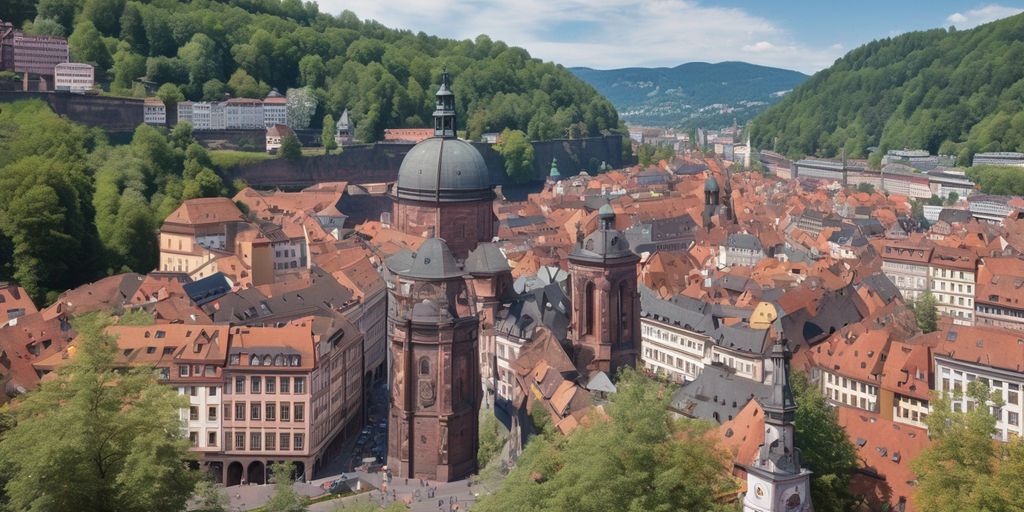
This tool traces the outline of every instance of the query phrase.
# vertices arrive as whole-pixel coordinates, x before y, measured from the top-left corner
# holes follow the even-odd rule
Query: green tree
[[[795,424],[795,438],[797,447],[800,451],[802,464],[812,471],[811,492],[815,510],[823,512],[842,512],[854,509],[855,500],[849,489],[850,480],[858,466],[855,448],[850,442],[845,430],[838,422],[835,409],[829,405],[819,388],[811,384],[803,372],[793,372],[791,382],[798,407]]]
[[[597,416],[566,438],[556,432],[534,437],[501,487],[495,494],[482,498],[473,508],[479,511],[552,511],[571,510],[581,512],[614,510],[649,511],[698,510],[702,511],[733,510],[733,505],[720,503],[719,497],[734,491],[724,458],[707,435],[707,425],[699,422],[672,419],[666,408],[672,391],[632,370],[623,370],[617,385],[618,391],[607,408],[609,418],[605,420]]]
[[[299,160],[302,156],[301,144],[299,142],[297,138],[293,133],[288,133],[282,140],[280,150],[281,156],[289,160],[294,161]]]
[[[950,192],[947,197],[945,203],[948,207],[949,206],[956,204],[959,200],[959,194],[955,192]]]
[[[990,411],[990,405],[998,409],[1002,404],[1001,397],[992,393],[981,380],[968,383],[966,395],[969,405],[966,411],[953,411],[952,400],[962,400],[963,395],[938,393],[932,401],[932,411],[925,420],[933,443],[910,463],[918,477],[919,485],[913,500],[921,510],[940,512],[953,512],[967,510],[1012,510],[1020,504],[1003,501],[1005,490],[998,487],[1000,468],[1007,468],[1006,476],[1014,473],[1020,478],[1021,458],[1014,461],[1003,459],[1006,454],[1014,453],[1020,455],[1020,441],[1015,441],[1009,446],[996,446],[992,438],[996,431],[996,419]]]
[[[203,478],[198,481],[194,490],[194,498],[195,512],[227,512],[229,504],[229,498],[221,489],[208,478]]]
[[[217,101],[221,100],[226,92],[226,85],[218,79],[210,79],[203,84],[202,89],[202,99],[205,101]]]
[[[337,149],[338,145],[335,139],[334,134],[335,122],[333,116],[329,114],[326,114],[323,120],[321,134],[321,141],[324,147],[325,154],[329,154],[332,150]]]
[[[74,21],[80,2],[77,0],[39,0],[36,8],[37,16],[56,20],[64,29],[69,29],[74,26]]]
[[[500,452],[504,444],[508,432],[492,412],[486,411],[483,419],[480,423],[479,446],[477,458],[478,458],[478,467],[483,468]]]
[[[58,37],[64,37],[66,34],[66,30],[57,20],[50,18],[44,18],[40,16],[36,16],[35,20],[31,24],[31,26],[27,28],[26,32],[34,35],[38,35]]]
[[[27,394],[14,412],[18,423],[0,439],[0,453],[11,476],[5,487],[12,510],[43,510],[59,512],[114,510],[132,512],[182,510],[195,485],[197,474],[184,463],[190,459],[189,442],[183,435],[178,411],[189,403],[171,387],[158,382],[151,366],[115,372],[116,339],[103,331],[110,322],[108,317],[95,315],[77,320],[76,354],[67,365],[59,370],[56,379],[41,383],[38,389]]]
[[[131,89],[135,79],[145,76],[146,72],[146,58],[131,51],[130,46],[125,43],[121,43],[121,48],[113,55],[113,79],[111,83],[112,90],[126,91]]]
[[[911,303],[911,308],[914,313],[919,329],[925,333],[935,332],[938,328],[938,311],[936,298],[931,292],[926,290],[917,300]]]
[[[77,24],[68,41],[71,57],[74,61],[92,63],[96,66],[95,72],[101,79],[112,64],[112,59],[109,51],[100,33],[92,22],[86,20]]]
[[[230,77],[227,84],[228,89],[231,90],[235,97],[258,98],[264,98],[271,88],[264,83],[258,82],[243,69],[239,68]]]
[[[179,87],[171,83],[165,83],[158,88],[156,95],[165,105],[167,109],[172,109],[176,108],[177,103],[184,100],[184,96]]]
[[[305,55],[299,62],[299,81],[303,86],[310,87],[319,87],[323,85],[325,70],[324,64],[322,58],[318,55]]]
[[[536,178],[533,167],[534,159],[534,149],[532,145],[527,139],[525,133],[519,130],[505,129],[501,134],[499,143],[494,146],[496,150],[505,160],[505,169],[508,176],[516,183],[526,183]]]
[[[120,21],[125,5],[125,0],[85,0],[81,15],[82,19],[86,20],[93,24],[104,36],[118,36],[121,30]]]
[[[273,463],[270,467],[274,481],[274,493],[263,508],[267,512],[303,512],[307,510],[304,499],[294,488],[294,481],[293,476],[295,469],[294,464],[290,461]]]

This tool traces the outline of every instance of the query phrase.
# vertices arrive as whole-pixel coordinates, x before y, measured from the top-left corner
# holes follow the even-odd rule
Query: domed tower
[[[572,321],[572,340],[574,345],[576,366],[582,371],[603,371],[610,375],[622,366],[634,366],[640,343],[639,320],[640,306],[637,288],[637,264],[641,258],[631,251],[624,234],[614,228],[615,213],[609,203],[599,208],[599,228],[585,237],[578,233],[576,247],[569,257],[569,272],[571,276]]]
[[[456,480],[477,471],[478,415],[482,395],[477,357],[477,347],[479,320],[473,307],[464,274],[444,241],[431,237],[423,243],[416,253],[405,251],[389,258],[386,263],[388,269],[390,346],[392,362],[388,465],[396,476],[444,481]]]
[[[491,241],[495,233],[496,218],[491,204],[495,198],[485,160],[471,143],[456,138],[455,96],[450,89],[449,73],[444,72],[436,96],[436,109],[433,115],[435,127],[434,136],[418,143],[407,153],[400,167],[397,183],[392,196],[394,202],[392,222],[397,230],[418,236],[434,236],[444,239],[456,258],[464,259],[479,242]]]

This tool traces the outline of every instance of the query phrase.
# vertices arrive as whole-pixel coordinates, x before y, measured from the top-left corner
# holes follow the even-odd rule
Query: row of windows
[[[969,272],[948,270],[943,268],[933,268],[933,277],[952,278],[956,278],[962,280],[967,280],[974,281],[974,272]]]
[[[996,379],[991,379],[984,377],[979,377],[973,374],[967,373],[957,370],[951,372],[949,368],[942,368],[940,380],[942,381],[941,388],[944,392],[952,392],[958,394],[966,392],[966,383],[972,382],[978,380],[988,386],[991,390],[1000,394],[1004,402],[1008,405],[1020,406],[1021,391],[1020,384],[1006,382]]]
[[[301,357],[298,355],[290,355],[278,354],[273,356],[269,355],[260,356],[255,354],[250,354],[248,360],[250,366],[281,366],[296,367],[301,366]],[[229,364],[234,365],[241,365],[242,354],[231,354],[229,357]]]
[[[826,388],[826,394],[827,398],[840,403],[870,411],[874,410],[875,402],[863,396],[858,396],[853,394],[849,394],[833,388]]]
[[[277,377],[269,376],[265,377],[257,376],[251,376],[249,379],[249,385],[248,389],[250,394],[273,394],[277,393],[286,394],[290,393],[290,389],[294,389],[294,394],[303,394],[306,392],[305,377]],[[234,390],[235,394],[244,394],[246,391],[246,377],[242,376],[236,376],[234,380]],[[231,391],[231,386],[225,388],[228,395]]]
[[[690,361],[673,355],[649,348],[644,348],[644,358],[648,361],[655,361],[665,365],[673,367],[682,371],[691,376],[697,376],[700,372],[701,366]]]
[[[211,397],[216,397],[218,394],[218,388],[215,386],[210,386],[206,387],[200,386],[192,386],[188,387],[179,387],[179,394],[184,395],[187,391],[190,396],[195,397],[199,396],[199,394],[204,388],[206,391],[206,396]]]
[[[189,421],[201,421],[200,412],[198,406],[189,406]],[[209,406],[205,420],[209,422],[215,422],[217,419],[217,406]]]
[[[233,409],[231,403],[226,402],[224,418],[227,422],[232,420],[232,409],[234,414],[234,421],[245,421],[247,410],[249,415],[249,419],[253,421],[275,421],[288,422],[293,420],[299,422],[304,420],[305,404],[300,402],[292,403],[283,402],[278,404],[274,402],[249,402],[247,407],[247,402],[235,402]]]
[[[985,305],[977,305],[977,311],[982,313],[1006,316],[1011,316],[1017,318],[1024,318],[1024,310],[1011,309],[1007,308],[993,307]]]
[[[872,395],[877,395],[878,391],[876,386],[852,379],[850,379],[830,373],[826,373],[827,377],[826,378],[828,383],[843,388],[848,389],[857,393],[859,387],[859,392]]]
[[[973,287],[970,283],[966,285],[966,293],[965,290],[965,285],[961,283],[949,283],[949,289],[948,291],[952,292],[965,293],[969,294],[973,293]],[[946,281],[937,281],[937,286],[933,289],[940,291],[946,291]],[[954,290],[954,284],[956,284],[956,288]]]
[[[217,447],[217,431],[209,431],[208,434],[207,443],[206,447]],[[189,437],[192,447],[198,447],[199,439],[199,433],[196,431],[189,431]]]
[[[754,365],[743,360],[724,355],[721,356],[716,352],[712,354],[712,360],[715,362],[720,362],[740,372],[750,375],[752,375],[754,371]]]
[[[303,450],[305,437],[303,433],[250,432],[247,437],[245,432],[234,432],[234,441],[233,448],[236,450],[247,450],[246,441],[248,437],[248,450],[255,451],[273,451],[277,450],[284,451],[292,450],[299,451]],[[225,435],[230,436],[230,431]]]
[[[702,352],[704,348],[702,343],[695,341],[689,337],[683,336],[673,332],[648,325],[643,325],[643,335],[649,338],[678,344],[687,348],[695,352]]]

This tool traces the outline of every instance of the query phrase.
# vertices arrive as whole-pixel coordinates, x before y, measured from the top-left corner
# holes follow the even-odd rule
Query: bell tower
[[[477,354],[479,321],[467,288],[466,277],[446,244],[441,239],[429,238],[415,253],[404,251],[388,259],[388,316],[392,365],[388,442],[388,465],[396,477],[423,478],[445,482],[459,479],[476,471],[477,465],[479,409],[482,395]]]
[[[614,228],[615,214],[610,204],[605,204],[598,211],[599,228],[585,237],[578,232],[576,247],[569,257],[569,272],[571,276],[571,337],[574,347],[574,361],[580,372],[601,371],[612,376],[618,368],[625,366],[635,367],[640,341],[639,321],[640,305],[637,284],[637,264],[641,258],[630,250],[624,234]]]
[[[435,110],[433,114],[435,131],[434,136],[452,138],[456,137],[456,122],[455,101],[454,94],[451,90],[450,77],[446,69],[441,73],[441,83],[436,94],[436,103]]]
[[[789,370],[790,351],[783,340],[772,347],[771,358],[773,370],[773,381],[771,395],[762,405],[765,415],[764,441],[753,464],[746,466],[748,486],[744,501],[744,512],[809,512],[813,510],[810,495],[810,471],[800,466],[799,452],[794,445],[794,423],[797,408],[790,385]]]

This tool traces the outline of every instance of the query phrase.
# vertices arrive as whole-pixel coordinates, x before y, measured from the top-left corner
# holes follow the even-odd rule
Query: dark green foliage
[[[861,183],[857,185],[856,190],[863,193],[872,194],[874,193],[875,189],[874,185],[867,183]]]
[[[324,118],[322,123],[321,138],[321,142],[325,150],[325,154],[329,154],[330,152],[338,147],[337,142],[334,137],[335,122],[333,116],[327,114]]]
[[[294,489],[294,477],[295,465],[290,461],[285,462],[276,462],[270,465],[275,491],[263,508],[267,512],[303,512],[307,510],[305,504],[307,500]]]
[[[477,455],[478,461],[478,467],[483,468],[500,452],[508,435],[508,431],[497,418],[492,410],[485,410],[480,413],[484,417],[480,422],[479,443],[479,447]]]
[[[228,193],[207,152],[193,140],[190,126],[186,122],[177,126],[169,137],[155,127],[140,124],[129,145],[109,147],[102,135],[55,116],[42,101],[30,101],[3,105],[0,115],[0,129],[8,135],[0,139],[0,263],[0,279],[12,279],[23,285],[36,302],[42,305],[48,295],[96,279],[104,274],[129,270],[146,273],[156,267],[158,250],[155,232],[163,218],[185,199]]]
[[[655,146],[648,144],[642,144],[637,147],[636,154],[640,165],[645,166],[656,164],[662,160],[670,160],[674,155],[674,150],[666,146]]]
[[[918,148],[958,155],[958,164],[967,165],[977,151],[1024,150],[1024,67],[1019,65],[1024,59],[1024,15],[1018,15],[963,31],[937,29],[878,40],[853,50],[829,68],[816,74],[756,119],[753,125],[754,145],[772,149],[774,138],[778,137],[777,151],[794,157],[809,154],[836,156],[844,147],[848,157],[867,157],[866,148],[878,145],[882,154],[889,149]]]
[[[854,509],[855,500],[849,490],[849,483],[858,464],[855,450],[843,427],[839,425],[835,409],[829,405],[819,389],[811,384],[804,373],[794,372],[791,383],[798,406],[795,425],[795,441],[800,452],[802,465],[812,470],[811,492],[815,510],[821,512],[843,512]]]
[[[506,174],[516,183],[526,183],[536,178],[533,167],[534,151],[532,144],[526,139],[526,135],[522,131],[506,129],[500,134],[500,142],[493,147],[505,160]]]
[[[281,141],[280,153],[283,158],[294,161],[298,160],[302,157],[301,146],[299,141],[293,133],[288,133]]]
[[[619,128],[618,116],[610,103],[564,68],[533,58],[524,50],[481,36],[472,41],[457,41],[386,28],[373,21],[362,21],[347,11],[338,16],[317,12],[316,3],[264,1],[213,2],[96,0],[40,0],[40,16],[58,21],[67,31],[80,33],[71,42],[73,55],[99,64],[97,74],[102,76],[112,65],[111,51],[122,51],[113,40],[108,49],[100,36],[118,38],[127,45],[122,60],[133,64],[131,73],[122,71],[117,83],[123,91],[139,57],[146,60],[145,77],[158,85],[175,84],[190,101],[213,97],[211,80],[221,81],[235,97],[263,97],[274,87],[280,92],[307,85],[318,106],[311,120],[348,109],[363,141],[381,140],[385,128],[422,127],[430,122],[435,92],[442,68],[447,67],[452,74],[460,112],[458,128],[474,140],[486,131],[500,132],[508,127],[530,133],[532,139],[592,135]]]
[[[665,407],[672,391],[628,368],[622,372],[613,401],[607,408],[609,418],[594,417],[588,425],[577,429],[568,437],[545,427],[543,435],[534,436],[500,490],[475,504],[473,510],[483,512],[555,511],[598,512],[611,511],[645,511],[664,512],[684,510],[703,511],[734,510],[734,505],[720,503],[719,498],[734,491],[723,454],[718,451],[707,433],[707,426],[702,422],[673,420]],[[535,415],[547,414],[542,410]]]

